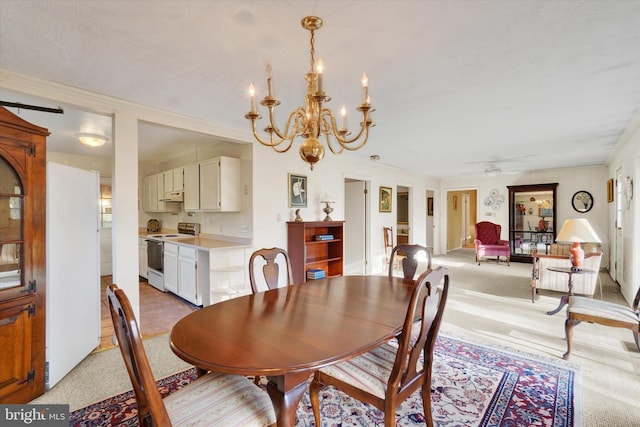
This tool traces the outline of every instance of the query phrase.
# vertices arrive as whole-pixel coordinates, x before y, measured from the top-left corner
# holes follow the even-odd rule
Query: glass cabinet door
[[[23,206],[24,197],[21,183],[15,171],[4,159],[0,156],[0,290],[21,285],[22,281],[23,259],[23,217],[24,213]]]
[[[555,211],[556,201],[556,191],[557,183],[543,184],[512,186],[508,186],[510,212],[508,237],[511,249],[511,260],[516,261],[532,262],[532,256],[536,253],[549,253],[550,245],[555,242],[556,228],[556,215]]]

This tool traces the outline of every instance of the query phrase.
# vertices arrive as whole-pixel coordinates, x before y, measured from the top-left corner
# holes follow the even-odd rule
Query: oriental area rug
[[[509,350],[491,348],[442,335],[437,338],[432,377],[432,413],[435,426],[443,427],[464,426],[482,427],[495,426],[514,427],[519,426],[582,427],[579,393],[579,373],[567,364]],[[328,386],[320,393],[322,426],[384,426],[383,414],[372,406],[358,401]],[[74,411],[70,415],[70,426],[138,426],[134,392],[129,391]],[[418,391],[399,406],[396,412],[397,426],[425,426],[422,401]],[[195,379],[195,368],[159,380],[158,385],[163,397]],[[306,427],[316,426],[307,392],[297,408],[297,426]]]

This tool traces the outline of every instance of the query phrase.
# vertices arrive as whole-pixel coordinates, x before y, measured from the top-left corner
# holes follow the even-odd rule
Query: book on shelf
[[[306,272],[307,279],[318,279],[325,278],[326,276],[325,271],[320,269],[311,269]]]
[[[328,240],[332,240],[334,239],[334,235],[330,234],[317,234],[319,235],[315,235],[315,240],[320,241]]]

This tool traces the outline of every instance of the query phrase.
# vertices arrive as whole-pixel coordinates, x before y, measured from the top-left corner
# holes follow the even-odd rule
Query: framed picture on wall
[[[614,182],[613,178],[612,178],[607,181],[607,199],[608,203],[610,203],[614,201]]]
[[[302,175],[288,174],[288,193],[289,207],[307,207],[307,177]]]
[[[392,188],[388,187],[382,187],[381,185],[379,196],[379,212],[392,212]]]
[[[428,197],[427,200],[427,215],[429,216],[433,216],[433,197]]]

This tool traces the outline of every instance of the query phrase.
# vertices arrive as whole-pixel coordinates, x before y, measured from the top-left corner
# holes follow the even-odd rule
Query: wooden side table
[[[567,294],[563,295],[561,298],[559,306],[555,309],[551,311],[547,312],[547,315],[553,315],[560,311],[564,305],[568,304],[569,298],[573,295],[572,288],[573,285],[572,280],[572,274],[595,274],[597,271],[587,269],[575,270],[570,267],[547,267],[547,270],[555,272],[565,273],[568,274],[568,290]]]

